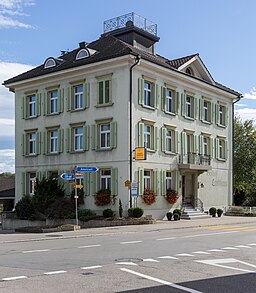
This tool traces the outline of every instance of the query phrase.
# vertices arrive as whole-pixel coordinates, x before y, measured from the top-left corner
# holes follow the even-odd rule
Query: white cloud
[[[239,103],[239,102],[235,104],[235,107],[247,107],[249,105],[241,103]]]
[[[14,173],[15,171],[15,155],[14,150],[6,149],[8,150],[0,150],[0,173],[6,172],[10,172]]]
[[[253,87],[252,90],[251,89],[249,93],[245,93],[244,96],[245,99],[256,100],[256,87]]]
[[[237,115],[244,121],[249,119],[250,120],[254,120],[255,122],[256,114],[256,109],[248,108],[245,108],[241,109],[235,110],[235,114]]]
[[[24,22],[17,19],[17,17],[26,16],[27,16],[24,12],[24,8],[35,4],[34,0],[0,0],[0,29],[3,28],[27,28],[25,29],[33,28],[33,26],[29,24],[24,23]]]

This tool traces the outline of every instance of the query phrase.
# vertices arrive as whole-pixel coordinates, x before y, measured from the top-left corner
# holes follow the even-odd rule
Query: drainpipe
[[[232,200],[231,205],[235,204],[234,203],[234,182],[233,167],[234,151],[234,105],[238,102],[243,98],[243,95],[239,94],[241,95],[238,95],[236,100],[232,103],[232,156],[231,161],[232,167],[231,165],[232,175]]]
[[[130,165],[129,174],[129,181],[132,183],[133,178],[132,173],[133,153],[132,140],[132,131],[133,127],[132,114],[132,103],[133,85],[133,80],[132,71],[135,66],[139,64],[141,57],[140,55],[136,55],[135,58],[135,62],[130,68],[130,90],[129,105],[130,103],[129,112],[130,116],[129,135],[129,151],[130,155],[129,160]],[[130,193],[129,197],[130,203],[130,208],[132,208],[132,201],[131,186],[130,188]]]

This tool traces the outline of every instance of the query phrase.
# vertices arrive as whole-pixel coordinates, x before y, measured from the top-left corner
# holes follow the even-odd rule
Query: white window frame
[[[167,128],[166,129],[166,151],[169,152],[175,153],[175,149],[174,140],[175,139],[174,130]]]
[[[110,123],[103,123],[99,124],[99,131],[100,145],[100,149],[107,149],[111,147],[110,142],[111,137],[110,139],[111,132]],[[107,130],[102,128],[105,127],[108,126]]]
[[[186,95],[185,100],[185,113],[186,117],[193,118],[193,97],[189,95]]]
[[[209,101],[205,100],[203,100],[203,121],[206,122],[210,122],[211,118],[211,103]]]
[[[74,138],[73,143],[73,147],[74,151],[83,151],[84,145],[83,147],[84,141],[83,143],[84,137],[84,128],[82,127],[74,127],[73,130],[73,136]]]
[[[225,154],[226,150],[225,149],[225,140],[220,138],[219,137],[218,151],[219,155],[219,159],[221,160],[225,160],[226,158]]]
[[[106,189],[111,190],[111,169],[101,169],[100,172],[100,189]]]
[[[153,87],[153,83],[150,82],[146,80],[144,80],[144,105],[150,107],[154,106],[153,105],[153,92],[152,94]],[[147,85],[149,86],[146,86]]]
[[[74,110],[83,109],[84,105],[83,106],[84,100],[83,102],[84,96],[83,98],[84,92],[84,85],[82,84],[78,84],[80,85],[75,85],[73,88],[73,97],[74,101],[73,99]],[[77,91],[81,86],[82,90],[78,91]]]
[[[27,133],[27,151],[28,155],[36,155],[36,149],[37,133],[35,132],[31,132]]]
[[[144,138],[144,143],[146,148],[149,149],[153,149],[153,126],[149,124],[146,124],[145,122],[144,127],[144,134],[143,132]]]
[[[172,175],[171,171],[166,171],[166,192],[168,189],[172,189]]]
[[[144,189],[152,189],[152,171],[147,169],[144,169],[143,175],[143,179]]]
[[[169,113],[174,113],[175,111],[174,112],[174,107],[175,91],[174,90],[167,88],[166,89],[166,98],[165,107],[165,111]]]
[[[58,101],[58,90],[53,90],[48,92],[50,105],[50,114],[54,114],[58,113],[59,104]],[[56,93],[56,96],[53,94]]]
[[[203,136],[203,148],[202,146],[203,154],[201,155],[206,156],[210,156],[210,137],[206,136]]]
[[[33,195],[35,190],[36,176],[36,172],[29,172],[28,175],[28,191],[29,195]]]
[[[36,95],[31,95],[27,97],[28,107],[28,116],[29,118],[34,117],[37,115],[36,110],[36,106],[37,100]]]
[[[221,126],[225,126],[226,125],[225,121],[225,117],[226,113],[225,114],[226,109],[224,105],[219,105],[219,114],[218,112],[219,116],[219,123]]]
[[[53,129],[55,130],[49,130],[49,149],[50,153],[58,153],[59,139],[59,134],[58,129]]]

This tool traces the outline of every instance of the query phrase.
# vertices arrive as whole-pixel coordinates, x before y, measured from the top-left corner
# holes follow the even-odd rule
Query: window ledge
[[[80,154],[85,152],[85,150],[73,150],[69,152],[72,154]]]
[[[115,103],[111,102],[110,103],[100,104],[95,105],[96,108],[99,108],[111,106]]]
[[[172,112],[169,112],[165,110],[164,113],[168,115],[175,116],[176,116],[176,113]]]
[[[157,151],[153,149],[150,149],[146,148],[147,152],[154,153]]]
[[[226,128],[228,126],[217,123],[217,126],[222,128]]]
[[[87,108],[85,107],[81,108],[73,109],[69,112],[78,112],[83,111]]]
[[[52,153],[46,153],[45,155],[49,156],[53,156],[58,155],[61,153],[59,152],[56,152]]]
[[[29,116],[25,117],[25,120],[29,120],[37,118],[39,115],[34,115],[36,116]]]
[[[110,148],[99,148],[94,150],[98,152],[104,151],[102,152],[107,151],[112,151],[113,149],[113,147],[108,147]]]
[[[58,112],[54,113],[47,113],[46,116],[55,116],[60,114],[62,112]]]
[[[25,157],[36,157],[38,155],[36,154],[26,154]]]
[[[177,155],[177,153],[175,152],[168,151],[164,151],[165,154],[170,155]]]
[[[211,121],[201,120],[202,123],[209,124],[209,125],[213,123],[209,122]]]
[[[227,160],[228,159],[217,158],[218,161],[222,162],[226,162]]]
[[[154,107],[142,104],[142,107],[146,108],[150,110],[155,110],[155,108]]]

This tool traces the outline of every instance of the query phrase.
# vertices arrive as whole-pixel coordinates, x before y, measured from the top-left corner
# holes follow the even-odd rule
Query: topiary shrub
[[[93,211],[89,209],[79,209],[78,212],[78,219],[81,221],[86,222],[88,221],[96,218],[96,213]]]
[[[166,215],[168,221],[171,221],[173,214],[172,212],[167,212]]]
[[[71,217],[69,216],[75,212],[75,207],[73,202],[72,199],[68,198],[64,197],[66,198],[57,198],[47,209],[45,213],[46,214],[48,218],[55,219],[66,219]]]
[[[28,195],[24,195],[20,201],[15,205],[15,210],[18,218],[27,220],[28,219],[32,218],[35,212],[35,210],[30,196]]]
[[[173,215],[176,214],[178,214],[180,217],[182,213],[181,209],[174,209],[173,211]]]
[[[142,216],[144,212],[144,210],[142,208],[138,207],[134,208],[129,208],[128,211],[128,216],[131,217],[138,218],[142,217]]]
[[[218,217],[222,217],[221,216],[223,212],[223,210],[221,209],[217,209],[217,213]]]
[[[216,217],[216,213],[217,211],[215,207],[211,207],[209,210],[209,215],[213,216],[211,217]]]
[[[104,210],[103,211],[103,217],[106,218],[113,217],[114,213],[112,209],[106,209]]]

